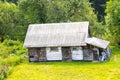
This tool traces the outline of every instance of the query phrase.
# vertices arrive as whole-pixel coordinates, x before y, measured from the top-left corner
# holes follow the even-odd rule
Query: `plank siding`
[[[30,63],[32,61],[46,61],[46,53],[45,48],[28,48],[29,59]]]
[[[69,47],[62,47],[62,57],[63,61],[72,61],[72,57],[71,48]]]

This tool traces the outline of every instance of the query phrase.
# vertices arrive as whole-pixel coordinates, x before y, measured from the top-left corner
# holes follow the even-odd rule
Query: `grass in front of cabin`
[[[112,54],[111,60],[108,62],[103,62],[99,63],[98,61],[98,63],[90,62],[37,62],[33,63],[25,62],[15,67],[12,72],[11,75],[10,74],[6,80],[120,80],[120,48],[116,48],[112,47],[114,50],[113,49],[114,54]],[[117,57],[115,62],[114,60],[114,56],[116,54]]]
[[[31,63],[22,63],[22,64],[15,67],[12,73],[6,80],[24,80],[22,79],[27,80],[120,80],[120,60],[115,62],[113,61],[103,63],[99,63],[83,62],[53,62]],[[116,56],[119,57],[120,57],[120,55]]]

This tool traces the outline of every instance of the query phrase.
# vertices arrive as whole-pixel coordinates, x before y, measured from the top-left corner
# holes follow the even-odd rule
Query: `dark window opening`
[[[58,52],[58,47],[51,47],[50,50],[50,52]]]
[[[83,48],[79,47],[74,47],[73,46],[72,51],[77,51]]]

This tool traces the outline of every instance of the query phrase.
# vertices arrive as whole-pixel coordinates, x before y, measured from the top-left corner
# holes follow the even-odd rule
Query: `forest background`
[[[4,79],[5,78],[10,74],[11,66],[14,66],[20,64],[27,56],[27,49],[23,48],[23,44],[28,26],[29,24],[54,23],[68,22],[72,22],[89,21],[92,34],[92,36],[100,37],[101,38],[110,41],[110,45],[112,49],[118,51],[117,53],[120,53],[120,6],[120,0],[0,0],[0,79]]]

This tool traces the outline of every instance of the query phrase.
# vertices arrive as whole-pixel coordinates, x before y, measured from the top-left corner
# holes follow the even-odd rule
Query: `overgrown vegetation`
[[[20,64],[22,61],[26,56],[27,50],[23,48],[22,43],[19,41],[8,40],[4,40],[4,42],[2,43],[0,43],[0,80],[6,78],[9,73],[10,70],[12,66],[14,66]]]
[[[7,77],[8,75],[8,70],[9,70],[7,65],[4,65],[0,64],[0,78],[1,80]]]
[[[109,36],[106,35],[108,40],[110,40],[112,44],[112,45],[119,44],[120,46],[120,13],[119,15],[120,11],[120,0],[109,0],[111,1],[107,2],[107,6],[106,10],[107,16],[105,17],[106,23],[106,32],[108,35]],[[109,37],[113,36],[112,37],[112,38]]]

